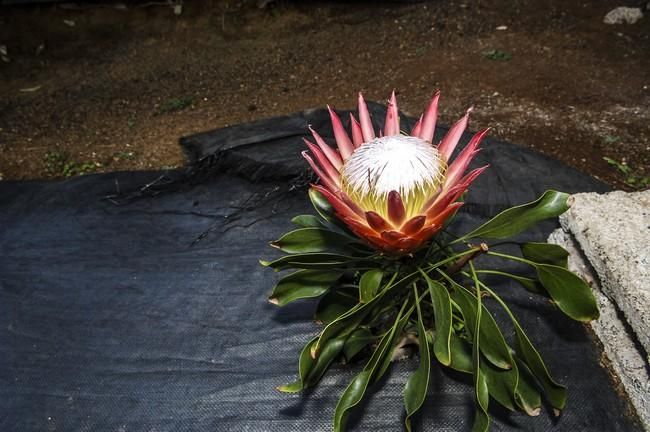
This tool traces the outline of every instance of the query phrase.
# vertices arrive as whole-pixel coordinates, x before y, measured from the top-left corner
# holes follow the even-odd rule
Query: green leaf
[[[518,357],[514,357],[519,371],[519,380],[515,396],[515,401],[517,404],[524,412],[530,416],[538,416],[541,412],[541,397],[536,385],[534,377],[526,365]]]
[[[372,370],[362,370],[350,383],[342,395],[338,402],[335,410],[334,423],[334,432],[343,432],[346,424],[350,409],[359,404],[363,397],[368,386],[372,374]]]
[[[314,318],[318,322],[326,325],[332,322],[347,312],[358,303],[357,298],[350,295],[339,289],[330,291],[321,298],[317,307]]]
[[[468,373],[472,373],[473,364],[472,361],[472,349],[471,345],[459,336],[452,330],[450,341],[450,357],[451,361],[449,365],[452,369],[462,372]]]
[[[569,207],[567,204],[568,194],[551,190],[549,190],[536,200],[529,203],[507,209],[468,234],[464,235],[461,239],[473,238],[477,237],[499,239],[508,238],[517,234],[545,219],[556,217],[565,212]]]
[[[348,334],[355,330],[371,310],[373,305],[372,303],[368,303],[364,304],[358,304],[328,324],[323,330],[317,342],[312,348],[312,357],[317,358],[322,347],[326,344],[328,340],[342,334]]]
[[[347,362],[349,362],[362,350],[371,343],[375,341],[378,338],[372,334],[368,328],[364,327],[360,327],[353,331],[347,339],[343,348],[343,354]]]
[[[277,387],[280,392],[293,393],[298,392],[304,388],[307,377],[312,367],[314,362],[310,354],[312,345],[315,344],[318,338],[314,337],[305,345],[299,357],[299,379],[292,383]]]
[[[322,218],[326,220],[331,221],[336,219],[333,207],[331,205],[323,195],[311,187],[308,192],[309,197],[313,206],[317,212]]]
[[[513,357],[514,361],[512,370],[504,371],[494,367],[488,362],[481,362],[481,369],[485,376],[490,396],[504,407],[512,411],[519,409],[523,410],[528,416],[536,416],[540,414],[541,410],[541,399],[540,394],[535,386],[533,378],[527,366],[517,357]]]
[[[383,275],[383,271],[379,269],[375,269],[367,271],[363,274],[360,280],[359,285],[359,290],[360,300],[363,304],[373,299],[377,293],[381,283]]]
[[[305,381],[305,386],[313,386],[318,383],[336,357],[340,355],[346,342],[347,337],[338,337],[330,340],[326,343],[317,359],[315,361]]]
[[[297,254],[287,255],[273,261],[267,261],[261,260],[260,263],[264,266],[270,267],[277,271],[293,268],[316,269],[335,269],[343,268],[351,264],[362,262],[370,264],[370,260],[333,253],[301,253]]]
[[[480,364],[481,371],[485,377],[486,382],[490,396],[504,407],[512,411],[516,410],[515,396],[518,384],[518,369],[514,361],[513,366],[510,370],[504,370],[497,368],[486,361],[482,361]]]
[[[293,301],[300,299],[316,297],[326,293],[329,289],[341,276],[343,272],[331,272],[316,270],[299,270],[280,279],[276,285],[269,299],[270,302],[279,306],[283,306]]]
[[[476,286],[476,292],[474,307],[475,312],[474,323],[472,327],[473,339],[472,354],[475,391],[476,412],[472,430],[474,432],[486,432],[489,430],[490,418],[488,414],[489,398],[489,392],[487,382],[481,368],[481,351],[483,319],[483,308],[480,289],[471,261],[470,266],[473,273]]]
[[[524,361],[534,375],[541,384],[552,406],[558,410],[562,410],[566,403],[566,388],[553,380],[541,356],[532,344],[527,335],[513,316],[513,322],[517,337],[517,352]]]
[[[528,242],[530,243],[524,243],[520,245],[521,251],[524,258],[537,263],[545,264],[549,264],[565,268],[568,268],[568,259],[569,253],[559,245],[546,243]]]
[[[492,274],[507,277],[519,283],[523,288],[532,293],[541,295],[548,296],[548,294],[544,288],[538,280],[522,276],[495,270],[475,270],[479,274]]]
[[[378,380],[385,374],[392,362],[394,350],[403,331],[407,323],[414,308],[413,306],[408,310],[402,315],[401,311],[400,314],[401,318],[398,319],[397,324],[392,332],[392,337],[388,341],[387,345],[388,353],[381,360],[378,368],[373,376],[373,382]]]
[[[358,238],[337,216],[334,209],[324,196],[314,189],[310,188],[308,193],[313,206],[320,217],[326,222],[323,225],[348,237],[353,240],[357,240]]]
[[[450,297],[446,287],[439,282],[433,280],[423,273],[424,277],[427,282],[430,295],[433,307],[435,323],[435,336],[433,344],[434,353],[439,362],[448,367],[451,363],[451,345],[452,323],[452,307]]]
[[[562,311],[572,319],[583,322],[589,322],[599,317],[599,310],[596,300],[590,287],[578,276],[565,268],[546,264],[534,264],[536,269],[539,280],[551,297]]]
[[[490,425],[490,418],[487,411],[489,402],[489,393],[486,381],[484,376],[479,370],[476,376],[475,382],[476,396],[476,407],[475,416],[472,428],[472,432],[488,432]]]
[[[347,312],[328,324],[322,332],[320,337],[312,352],[312,356],[316,357],[321,344],[345,330],[353,331],[359,324],[373,309],[378,302],[383,298],[399,293],[401,288],[408,285],[417,278],[419,272],[414,272],[394,283],[389,283],[380,294],[376,296],[370,301],[366,303],[359,303]]]
[[[518,321],[505,302],[493,291],[483,284],[481,284],[499,303],[509,316],[514,327],[517,341],[516,352],[518,356],[529,369],[524,369],[522,365],[520,369],[525,370],[529,370],[541,384],[549,401],[558,413],[563,409],[566,403],[566,388],[555,381],[551,376],[539,353],[533,345]],[[525,384],[518,389],[523,396],[526,389]]]
[[[408,315],[406,320],[402,319],[403,313],[409,299],[406,299],[390,331],[385,334],[362,372],[358,374],[348,386],[342,395],[335,409],[334,420],[334,432],[341,432],[344,430],[350,410],[361,401],[370,382],[374,379],[381,376],[381,369],[385,370],[384,364],[387,357],[389,363],[391,350],[398,327],[407,321]]]
[[[411,416],[420,409],[426,397],[430,375],[430,368],[431,364],[430,353],[430,346],[427,340],[426,331],[423,323],[417,290],[414,288],[415,294],[418,323],[419,352],[420,360],[419,367],[409,378],[404,389],[404,403],[407,414],[405,420],[405,424],[407,431],[411,432]]]
[[[353,242],[349,237],[324,228],[309,227],[307,228],[302,228],[291,231],[285,234],[279,239],[271,243],[272,246],[277,248],[286,253],[295,254],[299,254],[330,251],[340,249],[345,249],[345,246]]]
[[[298,215],[291,219],[291,222],[303,228],[312,227],[322,228],[324,225],[321,219],[314,215]]]
[[[496,322],[485,306],[482,305],[482,317],[480,329],[482,342],[481,347],[481,351],[491,363],[500,368],[506,370],[511,368],[513,361],[510,353],[510,349],[505,340]],[[452,296],[456,302],[460,307],[468,327],[474,329],[478,313],[475,305],[476,301],[476,296],[464,287],[454,282],[454,289]]]

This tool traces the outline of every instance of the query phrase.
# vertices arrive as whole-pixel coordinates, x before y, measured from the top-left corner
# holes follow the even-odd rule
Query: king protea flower
[[[390,254],[399,255],[413,252],[428,242],[463,203],[457,201],[471,184],[488,166],[478,168],[464,175],[469,164],[479,150],[478,146],[489,129],[478,132],[454,160],[449,160],[467,126],[471,108],[449,131],[437,146],[432,143],[437,118],[439,91],[434,95],[426,110],[408,135],[401,133],[397,103],[394,91],[388,104],[383,133],[375,134],[367,106],[361,94],[358,99],[359,122],[351,113],[351,138],[344,128],[338,115],[328,107],[338,150],[328,145],[317,132],[310,128],[316,143],[305,140],[311,155],[306,150],[302,153],[320,179],[320,185],[311,185],[329,201],[339,218],[358,236],[375,248]]]

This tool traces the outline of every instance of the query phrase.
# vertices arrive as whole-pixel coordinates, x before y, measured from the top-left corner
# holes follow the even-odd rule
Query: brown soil
[[[170,8],[140,4],[121,11],[108,5],[67,9],[60,6],[0,7],[0,45],[6,45],[8,62],[0,61],[0,179],[24,179],[61,176],[97,171],[158,168],[185,164],[177,139],[183,135],[328,104],[343,108],[354,106],[358,89],[369,99],[384,100],[395,87],[402,110],[415,115],[422,110],[434,89],[442,89],[441,120],[450,124],[470,105],[476,106],[471,128],[491,126],[496,137],[537,149],[621,188],[627,176],[603,160],[604,156],[627,163],[639,179],[650,174],[650,16],[632,25],[604,25],[601,20],[609,10],[623,3],[619,0],[584,3],[553,0],[430,1],[425,3],[276,1],[261,10],[254,1],[186,2],[181,15],[176,17]]]

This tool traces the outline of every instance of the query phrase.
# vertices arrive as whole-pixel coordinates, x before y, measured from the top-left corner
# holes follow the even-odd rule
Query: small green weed
[[[508,61],[512,59],[512,54],[508,52],[496,49],[491,49],[493,50],[488,50],[483,52],[482,55],[485,58],[495,61]]]
[[[610,135],[605,135],[602,140],[604,144],[610,145],[618,142],[622,139],[621,138],[620,136]]]
[[[113,154],[113,159],[118,160],[131,160],[135,159],[136,155],[133,151],[118,151]]]
[[[644,175],[634,170],[627,164],[608,157],[602,158],[610,165],[614,167],[618,172],[624,176],[624,183],[632,188],[637,189],[644,189],[650,187],[650,177]]]
[[[158,110],[158,114],[163,114],[182,110],[192,105],[194,98],[190,97],[184,97],[182,98],[174,98],[167,101],[160,106]]]
[[[94,172],[101,165],[97,163],[87,161],[81,162],[70,160],[68,155],[64,152],[60,151],[48,151],[44,157],[44,161],[46,170],[50,175],[60,177],[68,177],[86,174]]]

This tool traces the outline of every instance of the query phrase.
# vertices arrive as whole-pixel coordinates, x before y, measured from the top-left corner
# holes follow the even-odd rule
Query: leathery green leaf
[[[535,384],[535,380],[527,366],[517,357],[515,357],[515,361],[518,367],[519,373],[519,380],[517,390],[515,396],[515,401],[520,408],[527,414],[530,416],[538,416],[541,412],[541,396]]]
[[[519,378],[519,374],[517,366],[513,361],[513,367],[509,370],[504,370],[497,368],[486,361],[482,361],[480,365],[481,371],[485,377],[486,382],[490,396],[504,407],[512,411],[516,410],[515,394],[517,390]]]
[[[426,331],[423,323],[422,316],[417,290],[414,287],[418,322],[419,354],[420,360],[418,369],[409,377],[404,389],[404,403],[406,411],[405,426],[407,431],[411,432],[411,416],[420,409],[426,397],[430,375],[431,360],[430,357],[430,346],[427,340]]]
[[[315,227],[319,228],[324,227],[322,220],[318,217],[314,215],[298,215],[291,219],[291,222],[299,226],[304,228],[311,227]]]
[[[312,356],[315,358],[321,345],[330,338],[334,337],[345,329],[354,330],[363,319],[371,312],[378,301],[386,296],[390,296],[397,292],[402,288],[412,282],[417,276],[419,272],[414,272],[394,283],[389,283],[380,294],[376,296],[370,301],[366,303],[360,303],[356,305],[348,311],[327,325],[323,330],[317,343],[312,350]]]
[[[382,377],[388,369],[392,363],[393,354],[399,338],[410,317],[410,316],[414,309],[412,305],[405,313],[399,315],[403,315],[398,321],[392,337],[388,342],[388,353],[381,360],[376,371],[373,375],[372,382],[376,381]]]
[[[260,260],[260,264],[264,266],[270,267],[277,271],[293,268],[300,269],[338,269],[356,263],[370,263],[371,261],[367,259],[332,253],[301,253],[297,254],[286,255],[273,261]]]
[[[334,421],[334,432],[342,432],[345,428],[350,409],[359,404],[362,399],[369,384],[377,375],[377,369],[379,369],[387,356],[390,362],[390,354],[395,335],[401,322],[405,322],[401,318],[408,301],[405,301],[390,331],[385,334],[362,372],[357,375],[348,386],[342,395],[335,408]]]
[[[358,303],[358,299],[344,291],[339,289],[331,290],[322,297],[319,302],[315,313],[315,317],[316,322],[327,325],[335,320],[348,311]]]
[[[489,402],[489,394],[487,384],[484,376],[479,370],[476,376],[475,382],[477,403],[474,420],[472,428],[472,432],[485,432],[489,431],[490,423],[490,418],[487,411]]]
[[[316,297],[326,293],[329,289],[341,276],[342,272],[332,272],[316,270],[299,270],[280,279],[276,285],[269,299],[270,302],[279,306],[283,306],[298,299]]]
[[[516,319],[512,316],[513,325],[514,325],[517,338],[517,352],[533,374],[541,384],[550,403],[556,410],[561,411],[566,406],[566,388],[555,381],[551,376],[540,354],[535,348],[526,334],[519,324]]]
[[[451,365],[451,347],[452,325],[452,307],[450,297],[446,287],[437,281],[433,280],[423,273],[424,277],[427,282],[429,292],[433,306],[435,325],[435,335],[433,345],[434,354],[440,363],[447,366]]]
[[[510,349],[507,344],[504,337],[494,319],[485,306],[481,305],[483,317],[480,328],[482,342],[481,347],[481,351],[491,363],[500,368],[506,370],[511,368],[513,361],[510,353]],[[454,289],[452,295],[453,298],[460,307],[468,327],[474,329],[478,313],[476,306],[476,295],[457,283],[453,282]]]
[[[354,306],[349,310],[338,317],[328,324],[323,330],[317,342],[312,348],[312,357],[316,358],[322,348],[327,342],[329,340],[342,334],[348,334],[355,330],[372,309],[373,303],[367,303],[365,304],[358,304]]]
[[[540,383],[549,401],[558,415],[561,410],[564,409],[566,402],[566,388],[555,381],[551,376],[539,353],[533,345],[518,321],[505,302],[493,291],[483,284],[481,284],[484,288],[488,290],[506,312],[509,316],[514,327],[517,340],[516,352],[518,357],[523,361],[532,374]],[[520,392],[524,391],[526,387],[522,386]],[[519,369],[524,369],[523,366]]]
[[[496,216],[476,229],[462,237],[462,239],[479,237],[484,238],[501,239],[511,237],[521,232],[543,220],[556,217],[565,212],[569,207],[567,203],[568,194],[552,190],[548,190],[536,200],[532,202],[510,208],[500,213]]]
[[[545,264],[534,264],[536,269],[539,280],[554,301],[563,312],[576,321],[587,322],[599,318],[599,310],[596,300],[590,287],[578,276],[565,268],[557,266]]]
[[[558,245],[546,243],[529,242],[519,245],[523,256],[527,259],[534,262],[542,264],[549,264],[565,268],[568,268],[568,259],[569,253],[562,247]]]
[[[455,333],[456,332],[452,329],[450,340],[450,357],[451,361],[449,366],[453,369],[461,372],[472,373],[472,348],[470,344]]]
[[[323,348],[320,354],[315,361],[307,377],[304,382],[306,387],[310,387],[316,385],[320,380],[331,364],[342,351],[348,337],[338,337],[340,338],[335,338],[328,341]]]
[[[481,330],[483,318],[483,309],[480,288],[472,263],[470,261],[470,267],[473,273],[476,286],[475,307],[475,313],[473,329],[473,342],[472,353],[474,382],[475,386],[476,412],[472,428],[472,432],[488,432],[490,424],[490,418],[488,414],[489,398],[489,392],[486,379],[481,369],[481,350],[482,334]]]
[[[541,397],[534,384],[534,379],[531,375],[527,367],[520,359],[513,357],[515,361],[511,370],[505,371],[499,369],[491,366],[489,362],[482,362],[481,367],[486,379],[490,396],[509,410],[514,411],[518,408],[522,410],[529,416],[536,416],[540,414],[541,410]]]
[[[362,276],[359,283],[359,294],[361,303],[365,303],[373,299],[377,293],[381,283],[383,275],[383,271],[379,269],[373,269],[365,272]]]
[[[361,350],[377,339],[377,337],[372,334],[368,328],[364,327],[360,327],[353,331],[347,339],[343,348],[343,354],[347,362],[351,361]]]
[[[305,253],[323,252],[340,249],[344,249],[346,245],[355,242],[348,237],[325,228],[309,227],[305,228],[300,228],[289,232],[285,234],[279,239],[270,244],[284,252],[292,254]]]
[[[352,239],[358,239],[336,215],[335,210],[323,195],[311,187],[308,192],[311,203],[320,217],[328,223],[322,224],[329,228],[335,228],[340,234],[345,235]]]
[[[292,383],[277,387],[278,391],[289,393],[295,393],[305,388],[306,379],[314,363],[314,362],[310,354],[312,345],[316,343],[318,337],[313,337],[304,347],[299,357],[299,376],[298,380]]]
[[[372,372],[371,370],[363,370],[352,380],[342,395],[338,402],[335,410],[334,423],[334,432],[341,432],[345,430],[345,426],[350,409],[359,404],[363,397],[368,386]]]
[[[310,188],[308,192],[309,197],[314,208],[321,217],[326,220],[331,220],[335,219],[334,213],[334,209],[324,196],[314,189]]]

